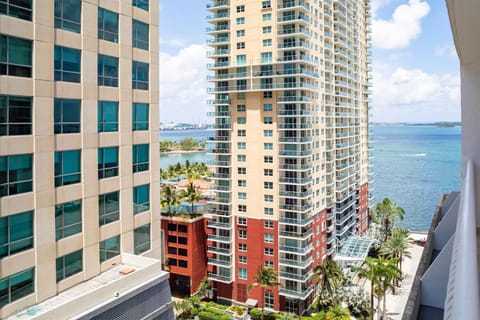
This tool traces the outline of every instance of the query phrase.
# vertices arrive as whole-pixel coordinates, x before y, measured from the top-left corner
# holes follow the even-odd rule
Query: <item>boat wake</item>
[[[426,157],[427,155],[427,153],[417,153],[415,154],[405,154],[402,156],[411,157]]]

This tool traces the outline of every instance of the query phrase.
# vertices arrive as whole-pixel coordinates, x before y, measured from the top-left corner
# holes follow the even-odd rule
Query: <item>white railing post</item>
[[[477,244],[477,226],[475,205],[476,203],[474,165],[473,161],[467,159],[463,178],[459,212],[456,227],[449,277],[444,313],[444,319],[480,319],[480,301],[478,277]]]

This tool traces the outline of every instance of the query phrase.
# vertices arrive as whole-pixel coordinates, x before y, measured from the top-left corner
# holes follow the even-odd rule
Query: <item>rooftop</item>
[[[129,293],[139,287],[160,278],[168,279],[168,273],[161,271],[161,262],[158,260],[124,253],[121,257],[123,261],[110,269],[89,280],[70,288],[51,298],[19,312],[6,319],[12,320],[35,319],[47,318],[45,319],[56,319],[55,314],[61,314],[65,318],[72,318],[91,311],[101,306],[109,304],[120,297]]]

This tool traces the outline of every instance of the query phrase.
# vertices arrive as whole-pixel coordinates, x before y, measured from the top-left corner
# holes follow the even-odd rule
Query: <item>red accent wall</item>
[[[359,215],[359,232],[361,236],[368,228],[369,222],[368,200],[368,183],[364,183],[360,188],[360,198],[358,201],[359,206],[360,204]]]
[[[327,222],[326,224],[327,216],[327,210],[325,209],[316,214],[314,217],[312,226],[313,230],[313,235],[312,239],[313,243],[313,266],[315,266],[322,263],[322,257],[327,254]],[[322,226],[325,221],[325,228],[322,232]]]
[[[267,259],[273,261],[273,268],[278,272],[278,221],[273,221],[273,229],[264,227],[264,220],[247,218],[247,226],[238,225],[235,220],[235,255],[236,261],[234,262],[235,266],[235,270],[233,288],[233,300],[240,302],[244,302],[249,298],[257,300],[259,309],[263,307],[263,303],[262,291],[260,287],[254,287],[249,294],[245,292],[244,288],[255,282],[254,278],[258,271],[258,267],[264,264]],[[274,309],[279,310],[279,304],[278,287],[275,287],[266,289],[274,293]],[[239,268],[247,268],[247,279],[239,279]],[[267,232],[274,235],[273,243],[269,243],[265,242],[264,236]],[[239,230],[247,230],[247,239],[239,239]],[[239,251],[238,243],[243,243],[247,244],[247,251]],[[273,249],[273,256],[265,255],[264,248],[269,248]],[[247,264],[239,263],[239,256],[247,256]]]
[[[175,218],[162,217],[161,224],[161,228],[164,232],[165,236],[165,254],[170,258],[177,260],[177,266],[169,265],[170,273],[190,277],[190,294],[195,293],[200,283],[207,275],[207,255],[205,221],[206,219],[202,218],[195,220],[194,219],[185,221]],[[178,249],[187,249],[187,256],[178,255]],[[180,267],[178,261],[187,261],[187,268]],[[169,253],[168,247],[177,248],[177,254]],[[178,226],[185,226],[188,232],[182,232],[178,230]],[[176,225],[176,231],[169,230],[168,224]],[[187,238],[187,244],[179,243],[179,238]],[[176,237],[176,242],[169,242],[169,236]],[[171,286],[175,285],[171,283]]]

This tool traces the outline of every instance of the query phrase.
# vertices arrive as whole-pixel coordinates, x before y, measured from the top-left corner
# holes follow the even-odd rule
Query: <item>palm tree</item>
[[[197,289],[197,291],[200,296],[201,297],[205,297],[209,298],[209,293],[212,287],[209,280],[206,276],[200,283]]]
[[[193,182],[190,182],[187,186],[186,190],[181,190],[180,193],[180,198],[190,203],[191,207],[191,214],[195,213],[194,212],[194,205],[198,200],[199,202],[200,194],[197,188],[195,187]]]
[[[325,315],[325,319],[328,320],[350,320],[351,318],[349,310],[345,308],[338,304],[336,306],[332,307],[330,307]]]
[[[299,318],[296,314],[292,313],[281,313],[279,319],[282,320],[298,320]]]
[[[324,299],[331,302],[335,305],[339,303],[338,296],[336,292],[339,287],[341,282],[344,278],[344,276],[337,264],[332,260],[327,260],[325,263],[318,265],[314,268],[314,279],[316,279],[320,282],[321,286],[319,296],[327,299]]]
[[[160,203],[162,207],[167,207],[168,205],[168,212],[167,212],[170,217],[171,214],[171,206],[176,206],[179,204],[178,197],[176,190],[172,188],[169,186],[164,186],[161,191],[161,198]]]
[[[398,258],[389,259],[385,259],[380,257],[376,259],[378,270],[378,283],[380,290],[380,294],[379,298],[383,297],[383,317],[385,317],[386,309],[386,294],[389,289],[394,289],[395,285],[397,281],[401,280],[401,272],[399,268],[398,270],[397,263]]]
[[[380,254],[387,257],[394,258],[398,258],[398,266],[401,272],[402,270],[402,263],[403,257],[411,258],[411,254],[409,250],[412,244],[410,239],[408,237],[409,232],[405,229],[395,228],[392,234],[384,243],[380,249]]]
[[[392,202],[389,198],[385,198],[382,202],[377,204],[374,211],[374,215],[377,221],[380,217],[380,222],[383,229],[384,235],[384,241],[391,235],[392,231],[395,221],[399,220],[403,220],[405,212],[403,208],[399,207],[395,202]]]
[[[262,314],[261,319],[264,320],[264,304],[265,288],[277,286],[280,284],[277,281],[277,275],[274,269],[270,267],[264,269],[263,265],[260,265],[257,270],[257,274],[254,278],[255,282],[247,286],[247,290],[248,294],[255,286],[260,286],[261,288],[262,309],[261,310]]]
[[[370,280],[370,307],[372,311],[371,314],[371,319],[373,319],[374,301],[374,292],[376,284],[378,281],[379,272],[377,264],[375,258],[367,257],[363,264],[358,270],[358,277],[361,278]]]

